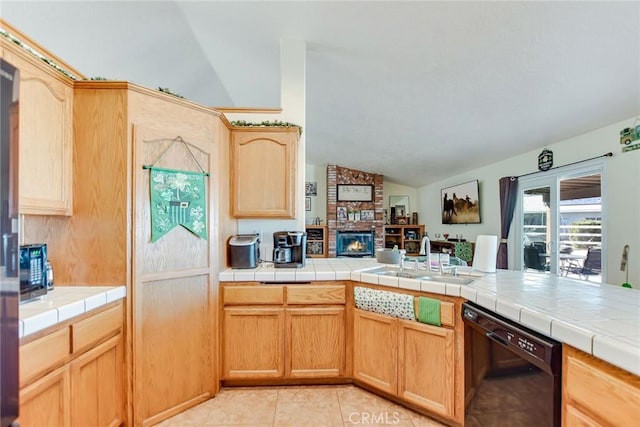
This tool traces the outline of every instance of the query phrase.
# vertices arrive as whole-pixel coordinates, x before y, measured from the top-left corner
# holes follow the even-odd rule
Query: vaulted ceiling
[[[305,41],[307,47],[306,104],[306,162],[318,165],[330,163],[385,175],[386,180],[417,187],[622,120],[640,115],[640,1],[568,2],[302,1],[235,1],[19,2],[3,0],[0,7],[2,17],[88,76],[127,80],[153,88],[166,87],[196,102],[211,106],[276,107],[280,105],[279,43],[283,37]]]

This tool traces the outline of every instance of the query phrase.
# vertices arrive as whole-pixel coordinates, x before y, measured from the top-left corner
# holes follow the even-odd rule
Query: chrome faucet
[[[453,265],[453,266],[449,264],[445,265],[444,264],[440,264],[440,272],[443,276],[446,272],[447,271],[449,271],[449,274],[455,277],[456,275],[457,277],[457,266]]]
[[[405,267],[403,262],[408,261],[414,262],[414,270],[417,271],[419,270],[419,262],[417,258],[411,258],[404,256],[406,257],[402,257],[400,264],[400,268],[403,272]]]

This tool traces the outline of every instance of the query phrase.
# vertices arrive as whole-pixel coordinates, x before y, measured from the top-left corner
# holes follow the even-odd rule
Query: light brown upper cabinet
[[[300,128],[294,127],[252,128],[239,127],[231,130],[231,215],[236,218],[295,218],[295,205],[297,148]]]
[[[16,45],[2,39],[2,57],[20,70],[19,111],[19,211],[23,214],[46,215],[72,215],[72,197],[73,81]]]

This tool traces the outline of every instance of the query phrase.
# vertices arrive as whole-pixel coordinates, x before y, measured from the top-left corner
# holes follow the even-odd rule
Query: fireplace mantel
[[[337,257],[336,236],[337,231],[374,231],[374,250],[384,246],[383,223],[383,175],[375,174],[328,164],[327,169],[327,211],[328,245],[328,257]],[[373,196],[371,201],[337,201],[337,185],[364,185],[371,186],[373,190]],[[345,208],[350,211],[374,210],[374,220],[349,220],[337,219],[337,207]]]

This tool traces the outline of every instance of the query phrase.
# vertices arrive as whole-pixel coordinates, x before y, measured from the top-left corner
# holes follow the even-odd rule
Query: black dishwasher
[[[520,325],[473,303],[464,303],[462,313],[465,326],[469,327],[465,334],[466,358],[465,381],[468,400],[465,412],[465,427],[513,426],[559,427],[561,423],[561,383],[562,345],[558,342]]]

